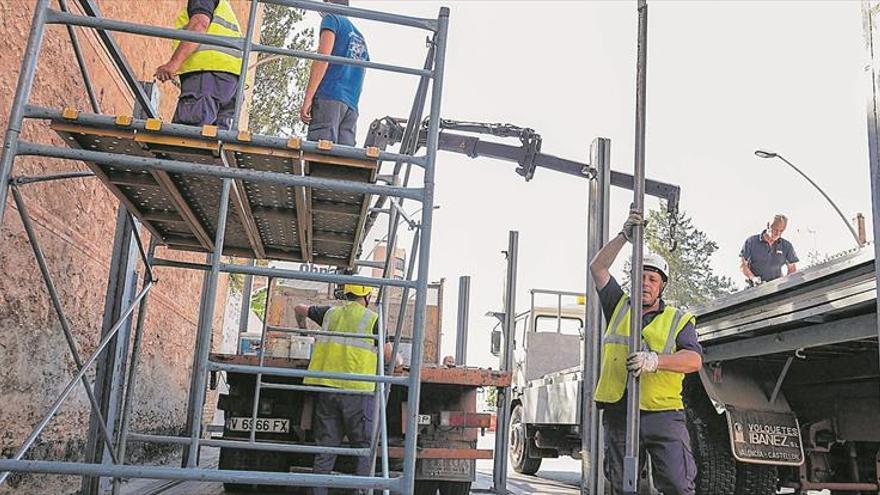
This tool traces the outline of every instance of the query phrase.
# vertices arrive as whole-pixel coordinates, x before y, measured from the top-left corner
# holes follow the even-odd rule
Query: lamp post
[[[836,212],[847,227],[859,247],[863,246],[857,233],[838,206],[833,201],[824,190],[802,171],[792,163],[781,155],[776,153],[764,150],[757,150],[753,153],[758,157],[767,159],[778,158],[792,168],[820,192],[820,193],[828,202]]]

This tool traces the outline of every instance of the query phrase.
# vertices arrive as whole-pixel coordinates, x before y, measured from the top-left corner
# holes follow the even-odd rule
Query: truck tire
[[[736,476],[736,484],[735,495],[772,495],[776,494],[778,481],[777,466],[759,465],[755,464],[737,463]]]
[[[439,490],[439,483],[435,481],[425,480],[416,480],[414,484],[414,488],[413,495],[437,495],[437,491]]]
[[[443,481],[439,483],[439,489],[440,495],[469,495],[470,493],[472,482],[448,481]]]
[[[539,470],[542,460],[543,459],[530,457],[530,455],[536,448],[534,441],[527,436],[526,425],[522,422],[523,414],[523,407],[518,403],[511,412],[509,439],[508,440],[510,461],[515,471],[520,474],[533,475]]]
[[[689,400],[686,408],[688,429],[697,470],[695,485],[697,495],[734,495],[736,486],[736,464],[731,451],[726,424],[723,417],[717,414],[705,397],[700,397],[695,400]]]

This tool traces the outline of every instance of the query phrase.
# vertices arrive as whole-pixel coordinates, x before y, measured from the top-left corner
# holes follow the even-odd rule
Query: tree
[[[254,133],[281,136],[286,136],[303,133],[305,129],[299,117],[299,113],[309,76],[310,60],[260,53],[258,58],[252,104],[250,110],[250,128]],[[264,4],[264,15],[259,42],[265,45],[305,51],[311,50],[314,42],[314,29],[301,26],[305,11],[279,5]]]
[[[716,275],[710,264],[711,257],[718,249],[718,245],[694,225],[692,219],[683,211],[677,213],[673,220],[665,211],[665,203],[660,210],[649,210],[648,215],[648,222],[645,232],[645,248],[662,256],[668,262],[671,277],[664,291],[664,299],[674,305],[685,308],[706,303],[736,290],[733,280],[729,277]],[[630,263],[626,263],[626,267],[628,275]],[[629,286],[628,277],[625,286]]]

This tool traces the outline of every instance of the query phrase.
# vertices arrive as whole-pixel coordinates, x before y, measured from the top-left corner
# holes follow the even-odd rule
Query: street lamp
[[[840,209],[825,192],[815,182],[796,166],[781,155],[774,152],[763,150],[757,150],[753,153],[758,157],[767,159],[778,158],[788,165],[798,173],[814,187],[819,191],[837,213],[846,225],[853,237],[859,247],[863,245],[857,233]]]

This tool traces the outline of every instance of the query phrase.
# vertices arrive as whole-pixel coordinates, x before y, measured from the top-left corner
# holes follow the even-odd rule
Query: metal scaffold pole
[[[507,263],[507,269],[504,302],[504,313],[503,326],[504,344],[501,362],[501,371],[511,372],[513,368],[514,334],[516,313],[516,287],[518,256],[518,231],[510,231],[508,248],[506,253]],[[507,494],[508,439],[510,424],[510,410],[512,401],[509,388],[498,388],[496,423],[495,452],[493,471],[493,492],[500,494]]]
[[[638,0],[638,38],[637,61],[635,146],[633,201],[632,210],[644,216],[645,150],[645,116],[647,55],[647,20],[648,9],[646,0]],[[627,380],[627,421],[624,463],[623,489],[625,493],[637,494],[638,486],[639,460],[639,422],[640,412],[639,381],[631,372]],[[628,341],[628,352],[631,354],[638,351],[640,347],[642,328],[641,310],[643,241],[643,225],[638,225],[633,229],[631,275],[630,333]]]
[[[581,491],[582,495],[603,493],[603,478],[601,468],[602,444],[600,421],[600,411],[592,397],[598,379],[602,348],[602,338],[605,326],[600,302],[596,290],[595,283],[588,269],[586,279],[586,310],[584,347],[582,363],[581,404],[581,448],[582,462]],[[591,148],[591,163],[596,170],[596,177],[589,181],[588,198],[587,266],[608,239],[610,174],[610,139],[598,138],[593,141]]]

